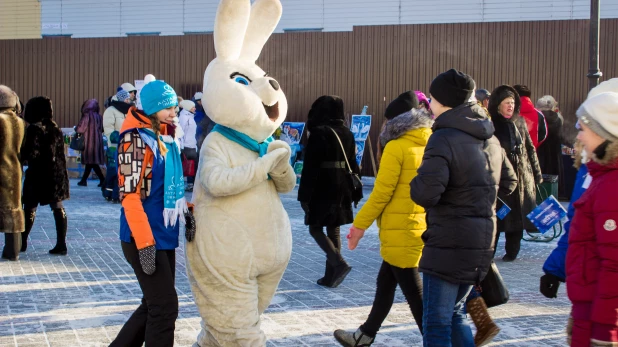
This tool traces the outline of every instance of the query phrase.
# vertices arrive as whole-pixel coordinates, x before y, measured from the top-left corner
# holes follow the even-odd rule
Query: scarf
[[[264,142],[259,143],[248,136],[242,133],[230,128],[217,124],[211,131],[218,132],[228,139],[246,148],[259,154],[259,158],[263,156],[267,153],[267,149],[270,142],[274,140],[272,136],[268,137]]]
[[[164,183],[164,209],[163,214],[165,227],[171,226],[175,226],[177,220],[180,220],[183,225],[185,221],[184,213],[188,211],[187,204],[185,197],[185,192],[184,179],[181,158],[180,150],[173,137],[168,135],[160,135],[159,139],[164,145],[167,153],[163,153],[165,162]],[[154,139],[155,135],[150,129],[142,129]]]

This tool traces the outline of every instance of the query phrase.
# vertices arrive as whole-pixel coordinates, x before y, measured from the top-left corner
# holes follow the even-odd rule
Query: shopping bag
[[[495,263],[492,260],[488,273],[481,283],[481,287],[482,291],[481,294],[488,308],[501,305],[507,303],[509,299],[509,292]]]

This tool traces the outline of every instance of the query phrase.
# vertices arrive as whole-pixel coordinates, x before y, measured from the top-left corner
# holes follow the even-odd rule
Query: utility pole
[[[589,33],[589,71],[587,76],[589,80],[589,89],[593,88],[599,84],[599,80],[602,75],[602,73],[599,68],[599,47],[600,25],[600,0],[591,0],[590,30]]]

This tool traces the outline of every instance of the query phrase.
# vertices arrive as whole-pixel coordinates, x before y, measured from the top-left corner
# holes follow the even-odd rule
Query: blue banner
[[[540,232],[544,233],[550,230],[555,225],[566,217],[567,212],[557,200],[554,196],[550,196],[532,211],[526,217],[538,228]]]

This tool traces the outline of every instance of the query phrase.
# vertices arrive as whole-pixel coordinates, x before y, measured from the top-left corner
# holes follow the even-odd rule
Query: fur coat
[[[513,232],[525,230],[535,231],[536,227],[525,217],[537,206],[536,201],[537,185],[543,180],[535,148],[527,128],[525,120],[519,115],[521,104],[519,96],[513,87],[507,86],[500,86],[493,91],[490,98],[488,109],[495,127],[495,134],[516,172],[518,183],[517,189],[509,197],[499,193],[499,198],[511,208],[511,212],[502,220],[498,220],[498,232]],[[498,107],[503,100],[509,96],[509,92],[515,96],[515,110],[512,118],[507,119],[498,112]],[[501,202],[497,208],[501,208]]]
[[[59,127],[52,120],[30,124],[26,130],[26,139],[21,151],[23,161],[29,165],[25,175],[22,202],[28,206],[45,205],[69,199],[69,184],[64,149],[63,134]]]
[[[340,99],[329,96],[323,96],[316,100],[312,106],[307,123],[307,128],[310,133],[304,155],[303,168],[298,193],[298,200],[303,204],[305,211],[305,224],[311,226],[339,226],[351,223],[353,219],[352,204],[355,199],[347,177],[349,175],[344,155],[340,144],[332,130],[336,132],[346,152],[347,158],[353,172],[359,174],[359,168],[357,164],[355,152],[356,147],[354,137],[350,130],[343,123],[344,116],[343,103]]]
[[[20,149],[24,136],[24,121],[18,117],[16,113],[10,110],[0,111],[0,163],[0,177],[2,177],[2,184],[0,184],[0,232],[9,233],[19,233],[24,231],[24,216],[21,204],[22,170],[20,159]]]
[[[85,149],[81,154],[81,163],[85,165],[105,165],[105,157],[103,139],[103,120],[99,112],[99,106],[97,101],[92,99],[85,102],[82,107],[82,117],[77,127],[76,131],[84,136]]]

